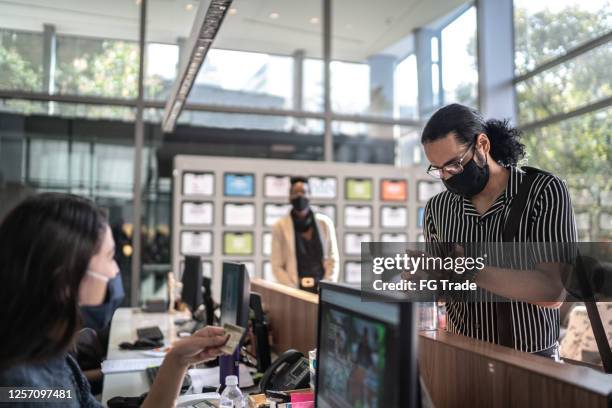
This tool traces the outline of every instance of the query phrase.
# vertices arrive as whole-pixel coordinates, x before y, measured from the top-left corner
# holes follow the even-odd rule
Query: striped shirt
[[[507,188],[483,215],[479,214],[470,200],[447,191],[442,192],[429,200],[425,208],[424,235],[426,242],[501,242],[506,219],[525,173],[515,167],[509,167],[510,173]],[[568,191],[563,181],[552,175],[539,173],[531,186],[525,208],[522,215],[515,242],[576,242],[576,232],[574,216]],[[558,309],[548,308],[520,301],[511,300],[513,339],[515,349],[527,352],[538,352],[554,346],[558,342],[560,318]],[[484,290],[478,290],[476,302],[461,302],[447,298],[447,331],[494,343],[499,343],[496,322],[496,303],[492,302],[493,294]]]

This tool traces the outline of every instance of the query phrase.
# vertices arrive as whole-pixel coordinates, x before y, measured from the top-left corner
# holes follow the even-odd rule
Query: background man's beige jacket
[[[272,232],[272,242],[271,263],[273,274],[280,283],[299,288],[298,281],[297,260],[295,246],[295,239],[293,223],[290,213],[280,219],[274,224]],[[323,214],[315,213],[315,227],[318,228],[318,232],[323,250],[323,263],[325,274],[322,280],[338,281],[339,273],[339,259],[337,243],[334,225],[330,218]]]

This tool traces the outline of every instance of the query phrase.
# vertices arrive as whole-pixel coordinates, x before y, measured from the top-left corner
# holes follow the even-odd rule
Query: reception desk
[[[436,407],[549,407],[554,408],[575,407],[612,408],[612,376],[583,366],[556,363],[551,359],[522,352],[439,330],[430,332],[422,332],[419,337],[419,365],[420,373]]]
[[[272,335],[271,349],[276,353],[281,353],[291,348],[295,349],[307,355],[308,351],[316,348],[317,339],[318,295],[280,284],[253,278],[251,282],[251,290],[260,294],[262,298],[263,308],[267,316],[268,322]]]

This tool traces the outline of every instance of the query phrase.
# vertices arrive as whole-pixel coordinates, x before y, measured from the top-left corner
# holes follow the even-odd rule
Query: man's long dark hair
[[[485,121],[481,114],[476,110],[460,104],[450,104],[440,109],[434,113],[427,123],[422,134],[421,143],[425,143],[434,141],[445,137],[450,133],[454,133],[460,143],[466,145],[472,143],[476,135],[483,133],[487,135],[491,146],[490,153],[494,160],[503,166],[516,165],[525,154],[525,147],[520,141],[522,135],[520,130],[511,126],[507,120],[492,119]]]
[[[45,193],[28,198],[7,214],[0,227],[0,370],[20,363],[43,361],[63,353],[69,346],[80,323],[78,304],[79,285],[86,272],[89,262],[100,246],[107,223],[105,215],[90,201],[73,195],[50,193]]]

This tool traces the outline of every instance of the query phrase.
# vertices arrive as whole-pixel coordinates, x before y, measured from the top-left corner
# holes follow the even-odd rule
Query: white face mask
[[[88,275],[95,279],[99,280],[105,283],[108,283],[110,279],[108,276],[102,274],[91,270],[87,270],[86,273]]]

